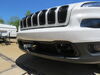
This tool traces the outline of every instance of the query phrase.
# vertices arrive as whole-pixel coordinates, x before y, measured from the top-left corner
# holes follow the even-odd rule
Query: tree
[[[19,23],[20,21],[20,18],[17,16],[12,16],[9,21],[8,24],[16,26],[18,30]]]
[[[27,16],[31,14],[31,12],[32,11],[28,10],[25,15]]]
[[[3,24],[4,24],[4,21],[1,17],[0,19],[0,23]]]

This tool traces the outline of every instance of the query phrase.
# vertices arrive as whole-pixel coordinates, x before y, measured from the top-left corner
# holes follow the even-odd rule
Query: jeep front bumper
[[[18,40],[19,48],[24,51],[35,56],[42,57],[43,58],[50,59],[54,60],[67,62],[76,63],[91,64],[99,64],[100,62],[100,53],[99,48],[100,50],[99,45],[100,43],[91,42],[93,43],[89,42],[91,43],[73,43],[71,44],[74,50],[75,51],[71,51],[69,50],[67,54],[67,51],[63,52],[63,55],[62,53],[58,53],[58,54],[54,52],[54,53],[48,51],[50,49],[47,49],[47,51],[42,51],[44,50],[39,49],[41,50],[36,50],[32,49],[32,47],[34,43],[34,41],[28,41],[22,40]],[[54,49],[51,51],[55,51],[55,47]],[[51,50],[53,48],[52,46]],[[35,43],[37,43],[36,41]],[[27,48],[26,46],[27,44]]]

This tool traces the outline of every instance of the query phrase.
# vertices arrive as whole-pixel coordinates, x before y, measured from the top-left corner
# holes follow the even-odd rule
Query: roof
[[[16,26],[9,25],[5,24],[0,24],[0,28],[16,28]]]

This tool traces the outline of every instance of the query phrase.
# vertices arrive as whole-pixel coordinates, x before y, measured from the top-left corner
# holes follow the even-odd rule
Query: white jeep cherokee
[[[70,62],[77,63],[92,64],[96,64],[100,63],[100,2],[83,2],[79,3],[76,3],[62,6],[58,6],[53,8],[50,8],[46,10],[39,11],[35,13],[25,17],[21,20],[17,37],[19,46],[22,50],[35,56],[41,57],[44,58],[56,60]]]

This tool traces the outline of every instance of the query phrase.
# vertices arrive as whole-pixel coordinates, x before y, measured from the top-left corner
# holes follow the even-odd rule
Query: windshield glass
[[[82,7],[100,7],[100,2],[89,2],[91,3],[86,3],[81,6]]]

